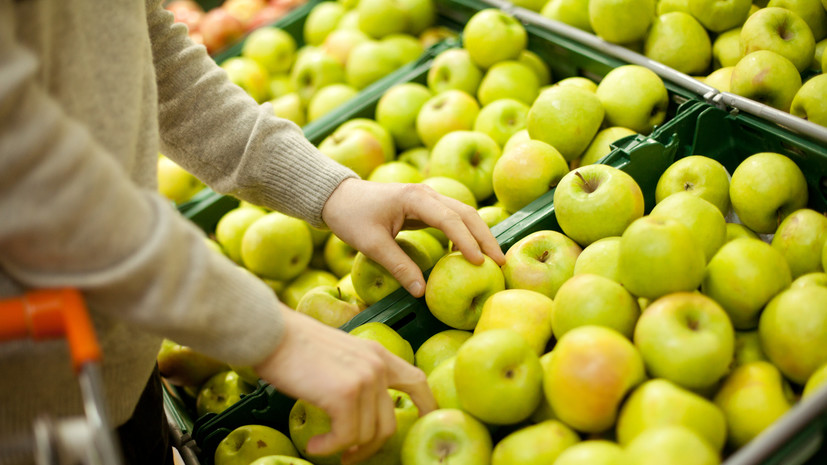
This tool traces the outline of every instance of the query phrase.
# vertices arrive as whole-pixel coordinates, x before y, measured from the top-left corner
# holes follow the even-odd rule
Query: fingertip
[[[406,290],[413,296],[418,298],[424,295],[424,283],[417,279],[410,283],[406,286]]]
[[[332,432],[318,435],[312,437],[307,444],[307,454],[323,456],[335,453],[338,447],[335,443],[335,439]]]

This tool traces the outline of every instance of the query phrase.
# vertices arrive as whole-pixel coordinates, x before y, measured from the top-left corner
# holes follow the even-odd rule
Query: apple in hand
[[[317,286],[305,293],[294,309],[298,312],[307,315],[330,326],[338,328],[346,323],[366,308],[366,304],[356,296],[344,292],[338,287],[330,285]]]
[[[444,176],[430,176],[420,183],[433,189],[438,193],[454,199],[473,207],[477,209],[477,202],[474,193],[463,183],[455,179]],[[448,246],[449,240],[443,231],[434,227],[428,227],[423,230],[435,237],[443,246]]]
[[[419,410],[408,393],[393,389],[387,389],[394,406],[394,412],[396,423],[396,428],[392,436],[386,440],[386,441],[375,454],[360,463],[363,465],[401,465],[401,450],[407,435],[413,425],[419,418]]]
[[[486,8],[476,12],[466,23],[462,31],[463,46],[469,53],[473,61],[482,69],[488,69],[496,63],[503,61],[517,59],[527,44],[527,33],[521,22],[509,14],[497,8]]]
[[[470,95],[476,95],[483,76],[482,70],[475,64],[467,50],[463,48],[450,48],[439,53],[434,59],[426,77],[426,81],[428,86],[434,94],[439,94],[449,89],[460,90]]]
[[[689,13],[699,20],[704,27],[712,32],[720,33],[742,25],[748,17],[751,5],[750,0],[721,1],[715,0],[688,0]]]
[[[710,446],[708,442],[695,432],[683,426],[673,425],[650,429],[642,432],[625,447],[625,456],[629,463],[644,465],[658,465],[662,464],[679,465],[718,465],[720,461],[720,454]]]
[[[311,233],[306,222],[276,211],[267,214],[258,219],[248,227],[244,233],[241,244],[241,255],[244,266],[255,274],[272,279],[281,280],[289,280],[294,278],[306,269],[313,254],[313,246]]]
[[[173,385],[198,387],[215,374],[229,370],[229,366],[225,363],[196,351],[190,347],[178,344],[165,338],[156,358],[160,374]]]
[[[506,436],[497,443],[492,454],[492,465],[508,465],[512,464],[531,465],[540,465],[553,464],[559,455],[568,448],[580,442],[580,437],[566,425],[556,420],[549,420],[540,423],[524,427]]]
[[[805,82],[795,95],[791,104],[790,111],[792,115],[800,117],[819,125],[827,127],[827,104],[825,104],[823,97],[827,92],[827,75],[823,74],[813,77]]]
[[[609,165],[593,164],[575,169],[564,176],[558,184],[554,194],[555,215],[563,232],[582,246],[586,246],[601,238],[621,235],[631,223],[644,215],[644,201],[642,191],[634,179],[628,174]]]
[[[605,277],[611,279],[620,284],[620,276],[618,272],[618,265],[621,236],[610,236],[596,241],[585,247],[577,258],[574,269],[574,275],[587,274],[593,274]]]
[[[769,6],[760,10],[746,19],[741,29],[741,55],[746,56],[755,51],[766,50],[774,52],[790,60],[799,72],[806,70],[812,62],[815,46],[815,40],[813,34],[808,25],[800,16],[789,9]]]
[[[665,170],[658,180],[655,192],[655,199],[657,204],[672,194],[680,192],[687,192],[704,199],[716,206],[723,216],[727,216],[730,204],[729,195],[729,175],[725,167],[715,159],[700,155],[692,155],[677,160]]]
[[[416,129],[420,139],[426,147],[431,148],[446,134],[456,131],[468,131],[472,129],[475,121],[480,110],[480,106],[474,97],[463,91],[454,89],[450,89],[439,93],[427,101],[422,107],[417,115],[416,124]]]
[[[474,124],[474,131],[485,133],[495,140],[500,147],[504,147],[505,144],[512,135],[518,131],[525,129],[527,115],[530,107],[526,104],[512,98],[501,98],[491,102],[483,107],[478,114]]]
[[[421,107],[434,95],[427,87],[419,83],[412,82],[395,85],[386,91],[378,101],[375,112],[375,118],[393,137],[396,147],[403,150],[419,146],[422,143],[416,131],[416,119]]]
[[[772,239],[771,245],[782,253],[788,264],[793,280],[807,273],[823,271],[821,260],[821,252],[827,239],[827,216],[811,209],[804,208],[793,212],[781,222]]]
[[[677,192],[665,198],[652,209],[649,216],[671,218],[683,223],[687,228],[703,251],[707,263],[718,250],[726,242],[726,222],[724,216],[716,206],[700,197],[687,192]]]
[[[647,134],[657,125],[661,124],[665,118],[669,100],[669,96],[663,80],[655,73],[647,68],[637,65],[623,65],[612,70],[601,80],[596,91],[596,95],[605,110],[606,123],[610,126],[622,126],[642,134]]]
[[[541,230],[527,235],[514,244],[505,254],[505,263],[502,269],[506,287],[510,289],[524,289],[538,292],[554,299],[559,289],[573,274],[574,266],[581,251],[580,246],[562,233],[551,230]]]
[[[491,228],[508,218],[510,214],[504,207],[496,205],[490,205],[479,208],[477,211],[480,216],[490,229]]]
[[[196,410],[199,417],[209,413],[220,413],[240,400],[242,396],[252,393],[255,389],[255,387],[244,382],[238,374],[230,369],[216,374],[212,376],[200,386],[196,399]]]
[[[475,265],[470,262],[459,252],[452,252],[441,258],[432,269],[426,286],[425,297],[428,308],[436,318],[455,329],[472,330],[477,324],[485,301],[493,294],[506,288],[503,273],[499,266],[489,257],[485,256],[483,265]]]
[[[216,447],[214,458],[215,465],[247,465],[259,458],[272,455],[280,455],[298,458],[299,454],[289,437],[274,428],[263,425],[251,424],[241,426],[231,431]]]
[[[520,334],[535,352],[540,356],[545,352],[546,346],[552,335],[552,311],[555,307],[551,298],[538,292],[524,289],[508,289],[496,293],[487,299],[483,307],[480,318],[474,330],[474,335],[497,329],[510,329]]]
[[[640,312],[637,300],[620,284],[608,278],[593,274],[579,274],[569,279],[560,287],[554,300],[554,309],[551,320],[554,335],[558,340],[570,330],[581,326],[594,325],[612,328],[631,340]]]
[[[325,411],[303,399],[298,399],[289,412],[288,423],[290,438],[302,457],[316,465],[341,465],[341,452],[326,456],[313,455],[308,452],[307,448],[310,438],[331,432],[331,419]]]
[[[516,212],[555,187],[569,170],[568,164],[563,156],[552,146],[540,141],[530,140],[510,147],[509,151],[503,153],[494,166],[492,174],[492,181],[494,192],[497,198],[509,212]]]
[[[793,99],[801,86],[800,74],[791,61],[777,53],[769,50],[758,50],[745,55],[733,68],[730,84],[730,92],[765,104],[782,111],[789,111]]]
[[[691,14],[676,11],[660,15],[653,22],[644,42],[644,54],[648,57],[665,65],[687,74],[694,75],[704,73],[709,67],[712,55],[712,45],[707,30]]]
[[[466,340],[472,336],[472,332],[461,330],[449,329],[437,333],[425,340],[415,352],[415,365],[419,368],[427,375],[431,373],[440,363],[454,356],[459,348]]]
[[[401,455],[403,465],[427,465],[435,463],[460,463],[464,465],[490,465],[492,446],[492,439],[486,426],[472,416],[459,409],[448,408],[433,411],[418,419],[410,429],[403,443]]]
[[[582,154],[596,134],[604,119],[604,108],[595,93],[573,86],[556,86],[543,91],[536,99],[531,106],[527,117],[526,126],[531,139],[542,141],[552,146],[562,154],[567,161],[573,160]]]
[[[627,44],[639,41],[644,39],[651,24],[656,15],[656,0],[623,0],[619,1],[605,0],[589,0],[588,5],[589,22],[596,35],[608,42],[619,44]]]
[[[378,342],[390,352],[400,358],[411,364],[415,363],[413,350],[411,344],[400,335],[392,328],[386,324],[378,321],[365,323],[350,331],[351,335],[367,340],[372,340]]]

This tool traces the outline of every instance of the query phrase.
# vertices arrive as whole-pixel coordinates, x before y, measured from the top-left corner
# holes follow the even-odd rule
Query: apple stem
[[[337,286],[338,297],[341,301],[342,297],[342,293],[341,288]]]
[[[584,185],[584,189],[587,193],[591,193],[595,191],[595,186],[593,186],[590,182],[585,179],[579,171],[575,171],[575,175],[582,181]]]

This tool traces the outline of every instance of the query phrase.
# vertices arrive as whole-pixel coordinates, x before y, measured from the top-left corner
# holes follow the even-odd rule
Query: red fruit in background
[[[173,13],[176,22],[186,24],[191,34],[197,31],[205,13],[201,6],[195,0],[174,0],[164,7]]]
[[[207,12],[202,19],[199,29],[203,39],[203,43],[210,53],[217,51],[241,39],[245,32],[243,23],[238,19],[229,13],[222,7],[218,7]]]
[[[222,8],[226,10],[230,14],[242,22],[246,28],[249,21],[262,9],[267,5],[266,0],[227,0],[222,4]]]
[[[246,31],[248,32],[265,25],[271,24],[282,18],[290,11],[289,8],[282,6],[275,6],[268,4],[254,15],[246,25]]]

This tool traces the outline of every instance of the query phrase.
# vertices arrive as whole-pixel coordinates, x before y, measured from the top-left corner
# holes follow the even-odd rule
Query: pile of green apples
[[[736,0],[725,2],[705,0],[516,0],[515,4],[594,34],[611,43],[623,45],[667,66],[693,76],[719,90],[743,96],[827,127],[827,77],[822,72],[827,66],[827,55],[823,54],[827,41],[827,0]]]

